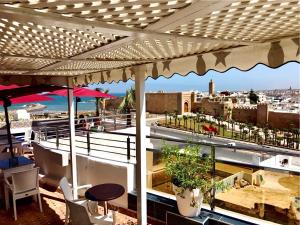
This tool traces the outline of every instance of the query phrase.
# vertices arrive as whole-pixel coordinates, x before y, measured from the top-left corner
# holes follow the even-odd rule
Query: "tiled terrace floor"
[[[65,205],[63,195],[59,192],[43,188],[41,188],[42,197],[43,213],[40,213],[39,209],[38,204],[30,199],[25,199],[18,201],[17,206],[17,210],[18,220],[14,222],[13,216],[13,212],[12,208],[8,211],[4,210],[3,202],[1,202],[0,215],[0,225],[63,225],[65,216]],[[132,225],[136,224],[136,219],[121,213],[117,213],[117,222],[121,225]],[[102,208],[100,206],[100,213]]]

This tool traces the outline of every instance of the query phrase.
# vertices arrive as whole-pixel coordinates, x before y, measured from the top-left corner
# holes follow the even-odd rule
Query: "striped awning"
[[[214,0],[207,1],[185,0],[110,0],[97,1],[91,0],[58,1],[48,0],[44,1],[32,0],[1,0],[0,5],[0,84],[37,84],[41,83],[56,84],[66,84],[66,79],[72,77],[75,85],[82,85],[90,83],[97,83],[125,81],[135,78],[137,67],[143,66],[145,73],[145,78],[149,76],[156,78],[160,76],[170,77],[174,74],[186,75],[190,72],[194,72],[199,75],[204,75],[209,70],[215,70],[223,72],[233,67],[242,70],[248,70],[259,63],[275,68],[292,61],[300,62],[299,55],[299,40],[300,28],[299,19],[300,2],[296,0],[228,0],[224,1]]]

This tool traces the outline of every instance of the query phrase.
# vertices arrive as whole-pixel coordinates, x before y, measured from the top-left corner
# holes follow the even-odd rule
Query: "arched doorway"
[[[184,110],[185,114],[187,112],[189,112],[188,102],[185,102],[184,105]]]

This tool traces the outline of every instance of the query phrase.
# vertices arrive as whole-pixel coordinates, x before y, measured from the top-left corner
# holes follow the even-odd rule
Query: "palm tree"
[[[244,129],[243,132],[243,139],[245,139],[248,133],[248,131]]]
[[[167,125],[167,120],[168,112],[167,111],[163,112],[165,113],[165,125]]]
[[[96,107],[96,117],[99,117],[100,115],[99,107],[100,109],[101,107],[101,112],[102,114],[105,109],[105,100],[106,99],[97,97],[95,99],[97,100],[95,101]],[[109,91],[108,89],[104,90],[101,88],[97,88],[94,90],[104,93],[106,93],[106,95]]]
[[[217,117],[216,119],[218,122],[218,131],[220,135],[220,132],[221,122],[224,121],[223,117],[221,116]]]
[[[273,144],[276,145],[277,143],[277,135],[278,129],[274,128],[272,131],[273,137]]]
[[[254,129],[253,132],[254,140],[255,144],[257,142],[257,138],[259,134],[259,129]]]
[[[195,117],[193,117],[193,128],[194,134],[196,131],[196,122],[197,118]]]
[[[229,122],[231,125],[231,137],[233,138],[234,129],[235,121],[234,120],[230,120]]]
[[[293,132],[295,135],[296,149],[299,149],[299,141],[300,129],[299,128],[295,128],[294,127]]]
[[[240,139],[244,139],[242,137],[243,130],[244,132],[245,125],[241,123],[239,124],[240,134]]]
[[[250,122],[248,125],[247,123],[247,127],[249,131],[249,143],[251,140],[251,131],[253,130],[253,126]]]
[[[227,124],[223,124],[221,125],[222,129],[222,134],[224,138],[225,135],[225,130],[227,126],[225,125]]]
[[[188,116],[184,115],[183,116],[184,126],[183,124],[184,128],[188,129],[187,128],[187,117]]]
[[[172,121],[173,114],[171,113],[167,114],[169,115],[169,124],[171,127]]]
[[[268,141],[269,135],[269,131],[268,127],[264,127],[263,130],[265,138],[265,143],[269,142]]]
[[[181,124],[181,119],[182,118],[178,117],[178,126],[180,130]]]
[[[136,97],[135,94],[135,89],[132,88],[128,90],[127,89],[126,94],[119,106],[119,108],[118,108],[121,113],[126,113],[127,120],[126,124],[128,125],[126,126],[131,126],[131,110],[135,108]]]
[[[190,124],[190,130],[192,130],[192,126],[193,116],[189,116]]]
[[[176,109],[173,115],[175,120],[175,127],[177,127],[178,113],[178,112]]]

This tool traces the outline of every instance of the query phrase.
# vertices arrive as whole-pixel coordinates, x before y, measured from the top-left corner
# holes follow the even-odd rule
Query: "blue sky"
[[[214,80],[216,89],[217,91],[226,90],[250,90],[251,88],[255,90],[270,89],[284,89],[290,87],[300,89],[300,64],[295,62],[291,62],[276,69],[272,69],[263,65],[258,65],[249,71],[244,72],[233,68],[224,73],[214,72],[216,71],[210,71],[203,76],[198,76],[192,73],[185,77],[178,75],[174,75],[172,78],[168,79],[161,77],[156,80],[149,78],[146,81],[146,91],[156,91],[160,90],[169,91],[186,91],[191,90],[208,91],[208,82],[212,79]],[[111,93],[123,93],[132,86],[134,86],[134,81],[129,81],[125,83],[123,82],[109,84],[93,85],[93,87],[98,86],[104,89],[109,89]]]

